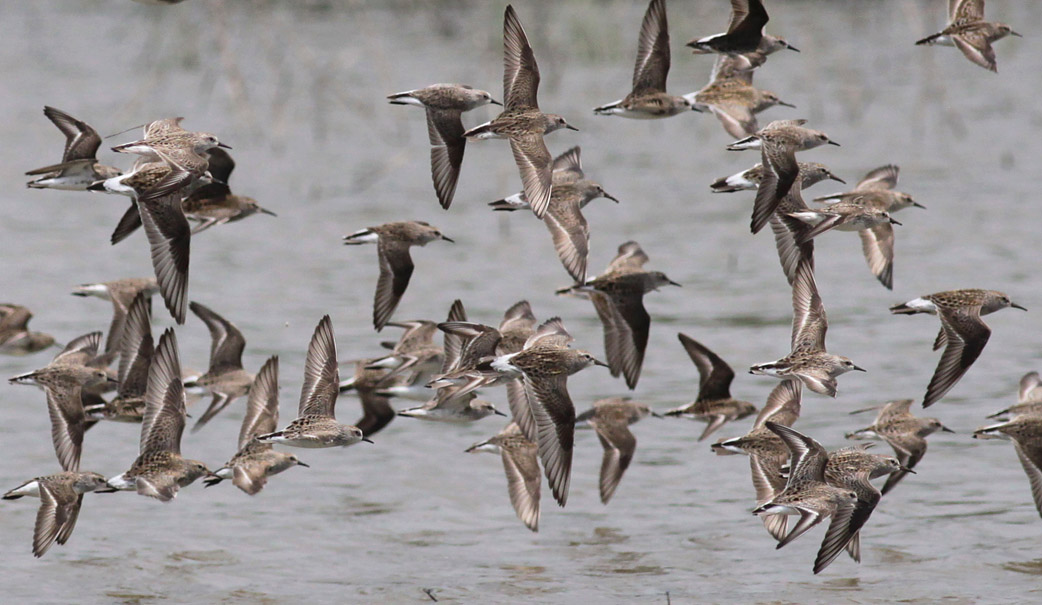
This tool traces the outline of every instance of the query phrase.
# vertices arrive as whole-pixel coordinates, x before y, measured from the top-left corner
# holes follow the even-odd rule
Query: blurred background
[[[867,171],[886,162],[901,165],[899,188],[929,208],[900,214],[893,293],[870,276],[854,234],[830,233],[818,239],[817,278],[830,319],[829,348],[870,371],[842,377],[836,401],[808,393],[798,427],[831,448],[844,446],[843,434],[873,421],[847,412],[897,398],[921,398],[939,356],[929,350],[939,324],[931,317],[891,317],[886,307],[922,294],[963,287],[1000,288],[1032,312],[1006,311],[986,318],[995,332],[981,358],[944,400],[927,411],[959,433],[935,436],[919,471],[883,500],[863,534],[863,564],[840,558],[818,578],[809,571],[823,533],[817,530],[778,553],[756,519],[747,463],[739,457],[717,459],[697,437],[702,424],[650,419],[635,427],[638,453],[609,508],[596,498],[600,448],[592,433],[579,434],[568,509],[544,497],[540,534],[530,534],[512,515],[499,460],[461,451],[502,428],[495,419],[457,428],[398,418],[367,446],[300,453],[312,467],[279,475],[254,499],[230,486],[190,486],[169,506],[130,494],[87,496],[74,538],[37,561],[29,554],[36,502],[4,503],[0,517],[4,594],[8,599],[42,602],[281,602],[309,596],[320,602],[426,602],[426,587],[442,602],[650,602],[813,602],[1024,602],[1038,589],[1042,527],[1011,446],[970,439],[985,415],[1014,403],[1019,376],[1042,365],[1036,170],[1042,114],[1038,40],[1042,16],[1028,0],[989,2],[987,16],[1026,35],[997,42],[998,75],[969,63],[956,49],[912,44],[946,25],[942,0],[775,1],[768,29],[803,52],[778,52],[756,74],[755,83],[799,108],[771,108],[759,120],[802,118],[843,145],[807,151],[800,159],[825,163],[852,186]],[[294,416],[308,338],[322,314],[332,314],[342,360],[374,356],[396,330],[373,333],[370,320],[378,266],[374,247],[342,247],[341,235],[393,220],[427,220],[457,241],[413,249],[416,271],[395,317],[439,319],[461,297],[472,319],[495,325],[508,305],[527,298],[541,319],[560,314],[581,347],[603,356],[600,325],[589,303],[552,294],[569,283],[543,225],[524,213],[492,213],[485,203],[520,190],[517,171],[505,141],[469,144],[452,209],[443,212],[432,191],[423,111],[387,105],[385,95],[441,82],[463,82],[502,98],[502,2],[252,1],[191,0],[172,7],[143,6],[127,0],[39,1],[0,5],[6,35],[0,37],[0,183],[1,298],[33,309],[33,327],[64,341],[109,324],[110,304],[68,295],[79,284],[152,274],[145,239],[140,233],[113,248],[107,241],[128,200],[103,194],[26,189],[24,171],[59,161],[63,138],[40,112],[49,104],[91,124],[104,136],[162,117],[185,116],[184,127],[217,133],[237,162],[231,188],[278,213],[212,229],[192,239],[190,295],[235,323],[246,336],[245,369],[255,372],[268,355],[281,355],[283,420]],[[687,114],[656,122],[593,116],[591,108],[623,97],[629,90],[643,1],[521,1],[515,3],[541,68],[540,106],[580,128],[547,137],[552,154],[581,144],[584,169],[622,203],[590,203],[591,273],[599,272],[623,241],[637,239],[658,269],[684,285],[646,296],[653,331],[636,397],[661,411],[694,399],[698,374],[675,339],[681,330],[712,348],[736,369],[732,394],[761,405],[775,381],[745,374],[746,367],[787,353],[792,307],[770,235],[747,233],[752,193],[710,194],[709,182],[755,164],[758,154],[725,152],[729,138],[712,115]],[[57,470],[41,391],[3,385],[0,473],[5,488]],[[730,11],[725,0],[673,1],[668,5],[673,55],[669,92],[690,93],[708,82],[713,57],[690,55],[683,43],[725,29]],[[137,426],[103,423],[88,434],[82,467],[112,476],[127,469],[137,454]],[[184,435],[183,452],[216,468],[233,454],[245,401],[241,399],[199,433]],[[578,411],[600,398],[627,394],[624,384],[595,367],[568,381]],[[184,366],[205,369],[209,340],[205,326],[192,315],[178,333]],[[0,357],[0,377],[43,367],[53,351],[24,358]],[[105,140],[99,160],[127,168],[133,161],[107,148],[139,137],[139,129]],[[337,412],[346,423],[360,415],[357,398],[342,396]],[[463,116],[468,127],[494,117],[497,107],[482,107]],[[154,334],[173,322],[156,300]],[[808,191],[807,198],[843,190],[828,182]],[[743,434],[744,421],[723,428],[714,438]],[[506,408],[501,390],[484,395]]]

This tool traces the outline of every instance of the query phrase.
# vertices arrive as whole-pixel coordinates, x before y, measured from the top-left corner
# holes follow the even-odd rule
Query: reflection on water
[[[770,28],[804,51],[773,56],[755,81],[800,109],[772,108],[762,120],[803,117],[844,145],[806,153],[852,183],[875,165],[899,163],[902,188],[930,209],[900,216],[894,292],[881,288],[868,272],[853,234],[828,234],[818,240],[817,278],[830,320],[829,345],[870,371],[843,379],[836,401],[808,394],[799,427],[833,449],[865,421],[847,412],[895,398],[921,396],[938,359],[929,349],[938,328],[932,317],[891,318],[887,306],[925,293],[960,287],[998,287],[1033,311],[988,316],[993,332],[986,351],[947,398],[929,410],[959,434],[934,435],[918,473],[885,498],[864,531],[862,565],[842,557],[818,577],[810,574],[820,529],[778,551],[750,512],[755,505],[745,459],[720,459],[696,439],[701,423],[650,419],[636,427],[637,454],[609,508],[598,503],[597,477],[602,451],[591,433],[578,436],[571,493],[565,510],[545,496],[539,534],[528,533],[509,508],[501,465],[462,454],[463,448],[499,430],[492,419],[461,428],[397,419],[367,447],[308,452],[309,469],[279,475],[255,498],[228,486],[187,488],[169,506],[128,494],[87,497],[73,538],[38,562],[29,555],[35,503],[5,502],[0,516],[6,601],[164,602],[285,602],[306,594],[319,602],[427,602],[426,587],[442,602],[667,602],[833,602],[974,602],[992,585],[1015,603],[1037,589],[1039,522],[1025,477],[1008,443],[975,443],[968,436],[986,414],[1011,404],[1021,374],[1042,367],[1042,292],[1037,285],[1037,224],[1031,167],[1040,150],[1038,36],[997,42],[998,76],[968,63],[954,48],[914,48],[913,41],[943,26],[943,1],[773,1]],[[319,316],[331,312],[343,361],[369,357],[382,349],[369,321],[377,271],[375,253],[351,254],[339,244],[342,234],[391,220],[427,220],[458,241],[456,246],[415,256],[416,271],[396,317],[440,318],[458,296],[476,321],[497,322],[508,305],[527,297],[541,319],[560,314],[581,347],[601,351],[600,326],[588,304],[552,295],[568,283],[541,224],[525,216],[496,217],[485,203],[520,189],[508,145],[494,141],[469,146],[451,213],[440,210],[432,192],[423,112],[385,105],[385,95],[439,81],[460,81],[497,92],[501,76],[501,3],[192,0],[167,10],[119,0],[68,3],[43,0],[5,5],[6,32],[0,43],[8,94],[0,96],[0,153],[3,298],[34,309],[34,326],[64,340],[108,324],[108,307],[67,295],[76,284],[151,273],[142,235],[111,248],[106,241],[126,202],[105,195],[25,190],[22,171],[57,160],[62,138],[39,111],[48,103],[86,120],[106,135],[157,117],[183,114],[187,127],[215,132],[235,148],[234,188],[280,215],[211,229],[193,240],[191,295],[234,321],[246,336],[245,365],[253,371],[271,354],[281,355],[284,420],[295,410],[306,342]],[[547,137],[552,154],[580,143],[586,171],[623,203],[590,205],[591,268],[605,266],[620,242],[634,238],[681,287],[646,298],[654,324],[637,397],[661,410],[692,400],[698,374],[675,340],[680,330],[707,344],[735,368],[734,396],[762,403],[775,382],[743,372],[750,364],[778,357],[788,346],[791,301],[770,236],[747,234],[751,194],[710,194],[708,183],[752,165],[757,156],[723,151],[729,139],[712,116],[692,114],[655,122],[594,117],[590,108],[627,90],[641,5],[620,0],[562,3],[520,0],[515,5],[530,34],[542,73],[540,104],[581,128]],[[55,469],[43,399],[37,390],[4,387],[0,477],[6,487]],[[712,60],[681,51],[681,42],[725,26],[727,2],[670,1],[674,57],[668,86],[676,94],[698,89],[708,79]],[[111,475],[126,469],[137,453],[137,426],[102,424],[88,435],[82,466]],[[244,401],[183,442],[185,455],[218,464],[233,455]],[[625,392],[622,383],[593,368],[568,381],[577,408]],[[1023,0],[988,4],[989,15],[1024,32],[1042,31],[1042,14]],[[204,367],[210,341],[204,325],[192,319],[177,331],[185,367]],[[44,365],[47,356],[0,358],[0,377]],[[356,398],[344,396],[337,412],[347,422],[361,414]],[[492,117],[494,107],[464,116],[467,127]],[[719,436],[737,436],[749,425],[735,422]],[[103,151],[101,161],[126,164],[128,159]]]

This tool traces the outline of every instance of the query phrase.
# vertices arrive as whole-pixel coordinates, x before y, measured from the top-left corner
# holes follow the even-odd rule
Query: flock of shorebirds
[[[613,198],[583,172],[579,146],[552,159],[543,136],[569,125],[562,116],[542,112],[538,104],[539,67],[515,9],[505,7],[503,112],[490,122],[466,130],[461,113],[495,101],[488,92],[444,83],[388,96],[391,103],[424,107],[429,132],[434,190],[442,207],[450,208],[468,139],[508,139],[520,174],[522,191],[489,204],[497,211],[530,211],[547,225],[559,260],[575,284],[556,293],[590,300],[603,325],[606,362],[570,345],[573,341],[559,317],[539,322],[527,300],[509,307],[497,327],[473,321],[457,299],[444,320],[391,321],[413,271],[410,248],[449,238],[428,223],[407,220],[370,227],[343,237],[345,245],[376,244],[380,266],[373,309],[373,327],[395,326],[405,331],[383,354],[355,362],[354,375],[341,381],[332,321],[323,316],[309,344],[297,419],[278,429],[278,356],[271,357],[254,376],[242,367],[245,338],[232,322],[188,297],[190,237],[209,227],[269,212],[251,198],[233,194],[227,182],[235,164],[215,135],[182,129],[180,117],[147,123],[141,139],[112,148],[139,157],[129,172],[100,164],[95,156],[103,140],[91,126],[49,106],[43,112],[67,137],[62,163],[31,171],[28,187],[99,191],[128,196],[132,203],[111,237],[113,245],[143,225],[156,276],[82,285],[73,293],[112,301],[114,313],[104,344],[100,330],[74,339],[45,367],[10,379],[45,390],[54,447],[63,472],[31,479],[6,493],[5,500],[34,495],[41,500],[32,546],[36,557],[71,537],[84,493],[129,490],[167,502],[197,478],[212,486],[226,479],[250,495],[260,492],[268,477],[304,462],[274,445],[321,449],[367,441],[398,416],[457,423],[506,414],[477,396],[479,390],[504,385],[512,421],[499,433],[467,450],[500,452],[515,512],[528,529],[538,530],[542,475],[560,506],[567,502],[575,428],[586,425],[595,429],[604,450],[600,479],[600,500],[608,503],[634,455],[636,440],[627,426],[655,412],[624,396],[599,401],[577,416],[567,388],[567,377],[593,365],[606,366],[632,390],[639,381],[650,325],[643,295],[674,282],[661,272],[643,269],[649,258],[635,241],[623,243],[605,273],[588,277],[589,229],[581,211],[593,198]],[[731,397],[732,368],[708,347],[683,333],[677,336],[701,375],[697,400],[663,414],[706,421],[700,442],[728,423],[758,414],[749,433],[712,444],[713,452],[748,455],[756,497],[755,510],[780,549],[825,519],[831,519],[813,568],[817,574],[844,551],[860,561],[860,533],[876,504],[923,459],[928,434],[948,430],[938,419],[913,417],[911,399],[886,403],[871,426],[848,434],[851,439],[882,439],[892,446],[895,456],[873,454],[858,446],[828,453],[817,441],[791,428],[800,415],[803,388],[835,398],[838,376],[862,367],[826,349],[827,316],[814,276],[814,238],[830,230],[858,232],[871,273],[888,289],[893,285],[894,211],[921,204],[896,189],[899,168],[890,164],[870,171],[852,191],[815,199],[823,205],[809,208],[801,191],[826,179],[843,182],[822,164],[797,162],[797,152],[836,142],[797,119],[757,126],[756,114],[781,101],[775,94],[752,87],[753,74],[773,52],[795,47],[763,30],[769,18],[760,0],[733,0],[728,31],[689,42],[695,53],[717,55],[712,81],[696,93],[676,97],[665,92],[670,52],[665,0],[651,0],[640,28],[632,91],[624,99],[595,108],[596,115],[661,119],[693,110],[713,113],[736,140],[727,150],[759,150],[761,164],[711,184],[713,192],[755,191],[751,223],[754,234],[770,224],[784,275],[792,288],[793,324],[789,353],[748,371],[780,379],[763,408]],[[966,289],[926,295],[890,308],[892,314],[935,314],[942,324],[933,349],[944,349],[921,404],[926,407],[944,398],[980,355],[991,333],[981,316],[1017,304],[998,290]],[[240,397],[248,398],[235,456],[217,471],[181,455],[180,443],[186,420],[186,388],[211,393],[211,405],[194,422],[196,431]],[[1019,403],[995,415],[1009,420],[977,430],[974,437],[1010,436],[1029,477],[1036,506],[1042,511],[1042,383],[1032,371],[1021,382]],[[85,430],[103,420],[141,423],[140,454],[127,471],[112,477],[78,470]],[[954,44],[973,62],[995,70],[992,42],[1014,31],[983,19],[983,0],[949,0],[949,27],[917,44]],[[152,341],[151,300],[158,293],[175,322],[183,325],[189,310],[206,325],[213,339],[208,370],[200,376],[184,375],[173,327]],[[17,305],[1,305],[0,353],[29,354],[54,346],[54,338],[28,329],[31,312]],[[333,413],[338,394],[357,392],[365,413],[353,426],[340,423]],[[421,406],[395,411],[391,398],[422,400]],[[869,481],[886,476],[881,491]]]

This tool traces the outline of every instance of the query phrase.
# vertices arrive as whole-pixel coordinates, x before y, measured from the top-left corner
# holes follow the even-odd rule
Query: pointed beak
[[[895,225],[902,226],[902,223],[899,222],[892,218],[889,219],[890,224]]]
[[[609,199],[613,201],[618,204],[619,203],[620,203],[618,199],[611,195],[605,192],[602,192],[602,197]]]
[[[106,487],[94,490],[93,494],[94,493],[116,493],[118,490],[110,485],[106,486]]]
[[[668,280],[668,285],[674,285],[672,286],[682,287],[682,284],[675,282],[671,280]]]
[[[834,141],[830,139],[830,140],[827,141],[827,144],[837,146],[841,146],[839,143]]]
[[[868,371],[858,366],[854,365],[852,369],[857,371],[866,372]]]
[[[594,359],[593,362],[596,365],[604,367],[608,367],[610,368],[609,364],[606,363],[596,359]]]
[[[362,437],[361,441],[369,443],[374,443],[372,440],[366,437]]]
[[[1011,307],[1019,309],[1025,311],[1027,311],[1028,310],[1024,307],[1016,303],[1012,303],[1011,301]]]
[[[301,466],[306,468],[310,468],[310,465],[305,463],[302,461],[298,460],[297,463],[298,466]]]
[[[452,239],[446,236],[442,235],[442,239],[451,243],[455,243],[456,242]]]
[[[217,146],[223,148],[228,149],[232,149],[232,147],[226,144],[222,143],[219,142]]]
[[[900,470],[911,474],[918,474],[914,470],[906,466],[902,465],[898,468],[900,468]]]
[[[117,384],[119,383],[119,379],[109,376],[106,377],[106,382],[108,383]]]
[[[502,416],[505,417],[508,415],[496,409],[493,409],[493,413],[496,415]]]
[[[846,185],[846,181],[833,174],[830,171],[828,174],[828,178],[835,181],[839,182]]]
[[[797,106],[793,104],[789,103],[780,100],[776,102],[778,106],[779,105],[792,108],[796,108]]]
[[[691,104],[690,106],[693,112],[694,111],[700,113],[704,113],[704,110],[697,105],[695,104]]]
[[[940,429],[943,432],[951,433],[955,433],[957,432],[953,430],[943,425],[942,425]]]
[[[799,49],[787,43],[786,42],[785,47],[786,48],[795,52],[801,52]]]
[[[269,210],[262,207],[258,207],[258,211],[264,214],[271,215],[269,216],[277,217],[277,214],[272,211]]]
[[[1011,30],[1010,33],[1010,35],[1012,35],[1016,37],[1023,37],[1022,35],[1016,32]]]
[[[579,129],[578,128],[566,123],[565,126],[565,128],[575,131],[579,131]]]
[[[503,103],[500,102],[494,99],[489,99],[489,104],[491,104],[499,106],[503,106]]]
[[[915,201],[912,201],[911,204],[916,207],[923,209],[926,209],[926,206],[922,204]]]
[[[656,418],[663,419],[665,418],[665,416],[659,413],[652,411],[651,410],[650,415]]]

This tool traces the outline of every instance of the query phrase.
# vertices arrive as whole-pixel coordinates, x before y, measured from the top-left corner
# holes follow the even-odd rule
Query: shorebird
[[[509,498],[517,516],[532,532],[537,532],[540,510],[539,504],[541,479],[538,458],[538,445],[525,437],[517,424],[511,422],[498,434],[484,441],[475,444],[464,451],[468,453],[485,452],[500,453],[507,478]]]
[[[639,270],[627,272],[610,272],[569,288],[558,290],[557,294],[565,294],[577,290],[601,295],[591,297],[603,325],[606,355],[612,376],[623,375],[629,389],[634,389],[639,378],[649,334],[651,319],[643,305],[644,295],[666,285],[681,286],[661,272],[649,272]]]
[[[933,350],[945,346],[944,351],[924,396],[923,407],[928,407],[942,398],[958,382],[981,353],[990,336],[991,330],[982,320],[981,316],[1009,307],[1025,310],[1022,306],[1012,302],[1006,294],[995,290],[965,289],[930,294],[890,307],[891,313],[908,315],[923,313],[938,315],[942,328],[934,343]]]
[[[817,289],[811,263],[803,262],[798,265],[792,287],[793,307],[794,311],[791,350],[788,355],[774,362],[758,364],[750,367],[750,373],[772,376],[782,379],[798,378],[808,388],[817,393],[835,397],[837,390],[836,377],[851,370],[865,371],[846,357],[826,353],[825,338],[828,326],[826,313]]]
[[[79,467],[84,432],[87,426],[81,395],[83,388],[106,382],[109,378],[106,370],[89,365],[96,357],[101,338],[101,332],[93,332],[72,340],[45,368],[12,377],[8,381],[13,384],[34,384],[43,388],[46,394],[47,406],[51,424],[51,436],[58,459],[64,471],[78,471]]]
[[[766,421],[790,427],[799,417],[801,410],[802,386],[799,380],[785,380],[776,386],[769,395],[764,406],[758,414],[751,430],[743,436],[720,441],[710,447],[718,455],[746,454],[750,459],[750,470],[758,506],[765,504],[785,489],[786,479],[780,470],[789,458],[789,449],[779,437],[765,426]],[[787,514],[765,514],[760,516],[765,528],[777,541],[783,539],[787,532]]]
[[[29,171],[25,175],[39,177],[27,183],[28,188],[46,188],[81,191],[97,181],[119,176],[122,172],[116,168],[100,164],[95,156],[102,140],[96,130],[89,125],[53,107],[44,106],[44,115],[67,137],[61,163],[55,164]]]
[[[149,299],[159,291],[157,281],[153,278],[128,278],[112,281],[79,285],[71,294],[80,297],[94,297],[112,302],[113,313],[108,332],[106,336],[105,349],[106,354],[119,348],[122,341],[123,326],[131,304],[140,292],[144,292]]]
[[[221,468],[214,472],[214,476],[204,481],[206,488],[231,478],[234,485],[249,495],[256,495],[266,484],[267,478],[296,466],[309,467],[294,455],[274,450],[273,446],[256,440],[256,436],[274,431],[278,422],[278,356],[272,356],[262,366],[250,388],[246,414],[243,420],[238,439],[238,451],[232,459]]]
[[[757,148],[761,150],[761,162],[765,169],[757,191],[751,223],[751,231],[756,234],[768,221],[779,203],[789,191],[798,178],[799,167],[795,157],[796,152],[813,148],[825,144],[838,145],[824,133],[803,127],[807,120],[794,120],[774,121],[750,136],[730,144],[726,149],[734,151]]]
[[[581,211],[592,200],[603,197],[618,203],[618,199],[606,192],[600,184],[586,178],[581,165],[580,149],[577,145],[555,158],[552,168],[552,193],[543,221],[550,233],[561,263],[573,278],[580,282],[585,281],[589,246],[589,226]],[[527,198],[521,192],[488,204],[498,211],[512,211],[529,208]]]
[[[915,45],[934,45],[955,46],[972,62],[993,72],[997,72],[996,58],[992,43],[1009,35],[1023,37],[1008,25],[1001,23],[984,21],[984,0],[948,0],[948,24],[942,31],[917,41]]]
[[[334,409],[339,392],[339,373],[334,334],[330,317],[326,315],[320,320],[310,342],[306,358],[304,382],[302,388],[297,417],[285,429],[255,436],[258,441],[283,444],[296,447],[312,448],[345,447],[361,441],[371,442],[358,427],[337,423],[334,414]]]
[[[717,193],[728,193],[746,190],[756,190],[762,180],[764,172],[763,164],[759,163],[744,171],[725,177],[719,178],[710,185],[712,192]],[[829,179],[844,183],[846,182],[834,174],[823,164],[812,162],[797,162],[798,170],[802,177],[801,184],[803,189],[824,180]],[[814,175],[813,179],[803,175]]]
[[[53,346],[55,342],[53,337],[48,334],[29,330],[28,324],[33,316],[31,311],[24,306],[2,302],[0,306],[0,353],[11,355],[25,355],[37,352]]]
[[[117,394],[112,400],[85,408],[85,412],[90,419],[105,419],[128,422],[141,422],[144,414],[149,369],[154,352],[154,346],[151,331],[151,294],[142,289],[129,305],[124,319],[121,323],[121,336],[117,351],[120,359],[117,376],[118,384]]]
[[[424,88],[393,94],[387,97],[392,104],[421,106],[425,108],[431,149],[431,172],[435,191],[442,207],[447,210],[451,204],[456,187],[466,144],[465,131],[461,118],[461,113],[488,104],[503,105],[491,98],[490,93],[461,84],[435,84]]]
[[[444,348],[433,341],[434,335],[438,333],[437,323],[429,320],[411,320],[400,322],[388,322],[387,325],[405,329],[397,343],[387,342],[381,344],[392,349],[390,354],[378,358],[368,359],[364,365],[356,365],[355,376],[341,383],[341,392],[355,387],[360,397],[367,417],[373,413],[390,421],[396,413],[387,405],[376,398],[400,397],[425,402],[430,398],[430,389],[425,385],[446,369],[446,356]],[[367,391],[371,397],[366,396]]]
[[[935,418],[918,418],[910,413],[911,399],[890,401],[882,407],[872,425],[846,434],[846,439],[879,439],[885,441],[892,447],[899,462],[903,468],[891,473],[881,491],[884,496],[915,467],[926,453],[927,447],[926,437],[939,430],[950,433],[955,433]],[[854,413],[868,410],[859,410]]]
[[[1042,411],[1042,379],[1037,371],[1033,371],[1024,375],[1019,382],[1018,396],[1017,403],[994,414],[988,416],[989,419],[1004,419],[1011,416]]]
[[[567,389],[567,377],[593,365],[608,366],[585,351],[567,348],[567,343],[573,340],[558,316],[544,322],[526,342],[521,351],[500,356],[491,362],[491,368],[509,378],[520,378],[523,383],[535,422],[539,455],[554,497],[562,507],[566,503],[569,484],[574,436],[575,410]]]
[[[139,494],[167,502],[175,498],[179,488],[188,486],[198,478],[212,474],[202,462],[186,459],[181,455],[180,444],[185,422],[185,396],[175,332],[169,327],[160,337],[149,369],[139,455],[129,470],[108,480],[109,491],[134,490]]]
[[[761,0],[731,0],[731,17],[727,32],[693,40],[686,44],[697,54],[719,53],[733,55],[747,55],[746,60],[751,68],[763,63],[767,55],[784,48],[799,52],[799,50],[789,44],[783,39],[768,35],[764,31],[769,18]]]
[[[705,429],[698,437],[699,442],[712,434],[727,422],[739,420],[756,413],[756,407],[747,401],[741,401],[730,396],[730,384],[735,378],[735,372],[723,359],[690,336],[682,332],[675,334],[698,370],[698,398],[689,404],[674,408],[663,414],[698,420],[705,422]]]
[[[580,209],[585,207],[589,202],[598,197],[605,197],[618,203],[617,199],[607,194],[599,184],[587,179],[582,167],[580,146],[574,146],[554,158],[552,165],[552,187],[558,187],[568,185],[578,185],[587,195],[580,203]],[[531,208],[523,190],[512,195],[489,203],[494,211],[513,211]]]
[[[1028,477],[1034,502],[1037,509],[1042,516],[1042,415],[1034,414],[1021,414],[1006,422],[983,427],[974,432],[974,438],[981,439],[1006,438],[1013,441],[1015,450],[1023,468]]]
[[[665,412],[663,416],[680,416],[704,421],[708,424],[697,440],[702,441],[711,434],[728,422],[744,418],[755,413],[757,409],[751,402],[734,399],[730,393],[730,385],[734,378],[734,372],[726,362],[706,347],[685,334],[678,332],[678,338],[688,355],[699,370],[700,379],[698,395],[695,401]]]
[[[34,529],[33,546],[33,555],[38,558],[43,556],[54,542],[63,545],[68,541],[75,527],[84,494],[105,487],[107,482],[102,475],[92,472],[67,471],[34,478],[2,495],[4,500],[14,500],[26,496],[38,497],[41,502]]]
[[[507,4],[504,17],[504,111],[493,120],[465,132],[463,136],[469,139],[508,138],[520,173],[524,191],[534,213],[540,219],[545,214],[552,190],[551,157],[543,139],[544,135],[562,128],[579,130],[570,125],[560,115],[543,113],[538,107],[537,94],[540,77],[534,55],[526,34],[512,6]]]
[[[819,557],[838,541],[841,550],[850,539],[849,527],[858,499],[858,494],[848,488],[834,487],[826,482],[825,470],[829,455],[818,442],[788,427],[768,421],[764,426],[779,436],[790,450],[791,456],[789,477],[783,490],[766,503],[759,506],[752,513],[758,515],[784,514],[801,516],[796,525],[776,546],[780,549],[826,518],[832,517],[819,553]]]
[[[181,201],[182,209],[187,219],[200,223],[191,230],[193,235],[214,226],[238,221],[258,213],[277,217],[277,214],[260,206],[254,198],[233,194],[228,184],[231,173],[234,169],[235,163],[228,153],[219,147],[215,147],[207,152],[208,160],[208,170],[213,181],[196,189]]]
[[[113,147],[113,151],[138,155],[149,161],[165,161],[181,170],[198,176],[206,172],[208,167],[208,151],[216,147],[231,149],[228,145],[221,143],[215,135],[205,132],[194,132],[186,130],[179,125],[183,118],[178,117],[158,120],[151,122],[144,127],[144,137],[139,140]],[[178,175],[174,178],[184,178]]]
[[[844,534],[833,534],[829,532],[818,553],[813,568],[815,574],[825,569],[845,549],[853,560],[860,563],[860,531],[871,515],[882,496],[881,492],[870,483],[871,479],[902,472],[915,472],[903,466],[895,457],[867,453],[865,450],[871,443],[860,447],[845,448],[828,454],[828,460],[825,466],[824,475],[826,483],[835,488],[851,490],[856,495],[857,499]]]
[[[736,67],[738,60],[727,55],[720,55],[709,83],[698,91],[687,96],[693,108],[705,108],[712,112],[719,120],[727,133],[737,139],[754,134],[759,129],[755,115],[771,107],[778,105],[795,108],[792,104],[784,102],[772,92],[755,88],[752,84],[752,71],[742,71]]]
[[[595,430],[604,451],[599,478],[600,496],[602,503],[606,505],[615,492],[635,453],[636,440],[628,426],[653,413],[647,404],[635,402],[623,397],[615,397],[598,400],[594,403],[592,408],[576,417],[576,424],[586,423]]]
[[[891,224],[901,224],[887,219],[883,216],[911,206],[925,208],[908,194],[894,191],[900,169],[894,165],[885,165],[869,172],[857,185],[853,191],[814,198],[816,202],[833,201],[838,203],[816,210],[802,210],[816,226],[814,230],[827,230],[833,223],[845,225],[840,230],[857,230],[861,239],[863,252],[871,271],[886,288],[892,289],[893,279],[894,235]],[[859,227],[852,221],[846,220],[852,217],[860,219],[863,224]],[[821,222],[817,222],[823,215],[814,213],[832,213],[836,217],[825,216]],[[877,224],[865,227],[866,220]],[[839,213],[830,211],[838,209]]]
[[[629,118],[648,119],[670,117],[692,109],[690,101],[684,97],[666,94],[666,82],[670,64],[669,34],[665,0],[651,0],[643,18],[639,34],[637,54],[632,83],[632,91],[623,99],[595,108],[594,113],[598,115],[616,115]]]
[[[194,424],[192,431],[197,431],[236,399],[248,393],[254,377],[242,368],[242,354],[246,344],[243,336],[236,326],[207,307],[197,302],[191,302],[190,310],[205,323],[211,336],[211,345],[208,371],[185,386],[200,386],[211,392],[212,400],[209,406]]]
[[[494,414],[502,416],[507,415],[495,409],[494,404],[484,400],[476,399],[476,393],[469,391],[461,393],[459,387],[449,386],[440,388],[436,391],[435,396],[422,406],[401,410],[397,415],[431,421],[455,423],[466,423],[475,421]]]
[[[377,244],[380,273],[376,288],[373,316],[374,327],[378,332],[387,324],[407,287],[414,268],[409,249],[413,246],[424,246],[429,242],[437,240],[454,241],[441,233],[438,229],[423,221],[409,221],[405,222],[393,222],[364,229],[343,237],[345,245]]]

